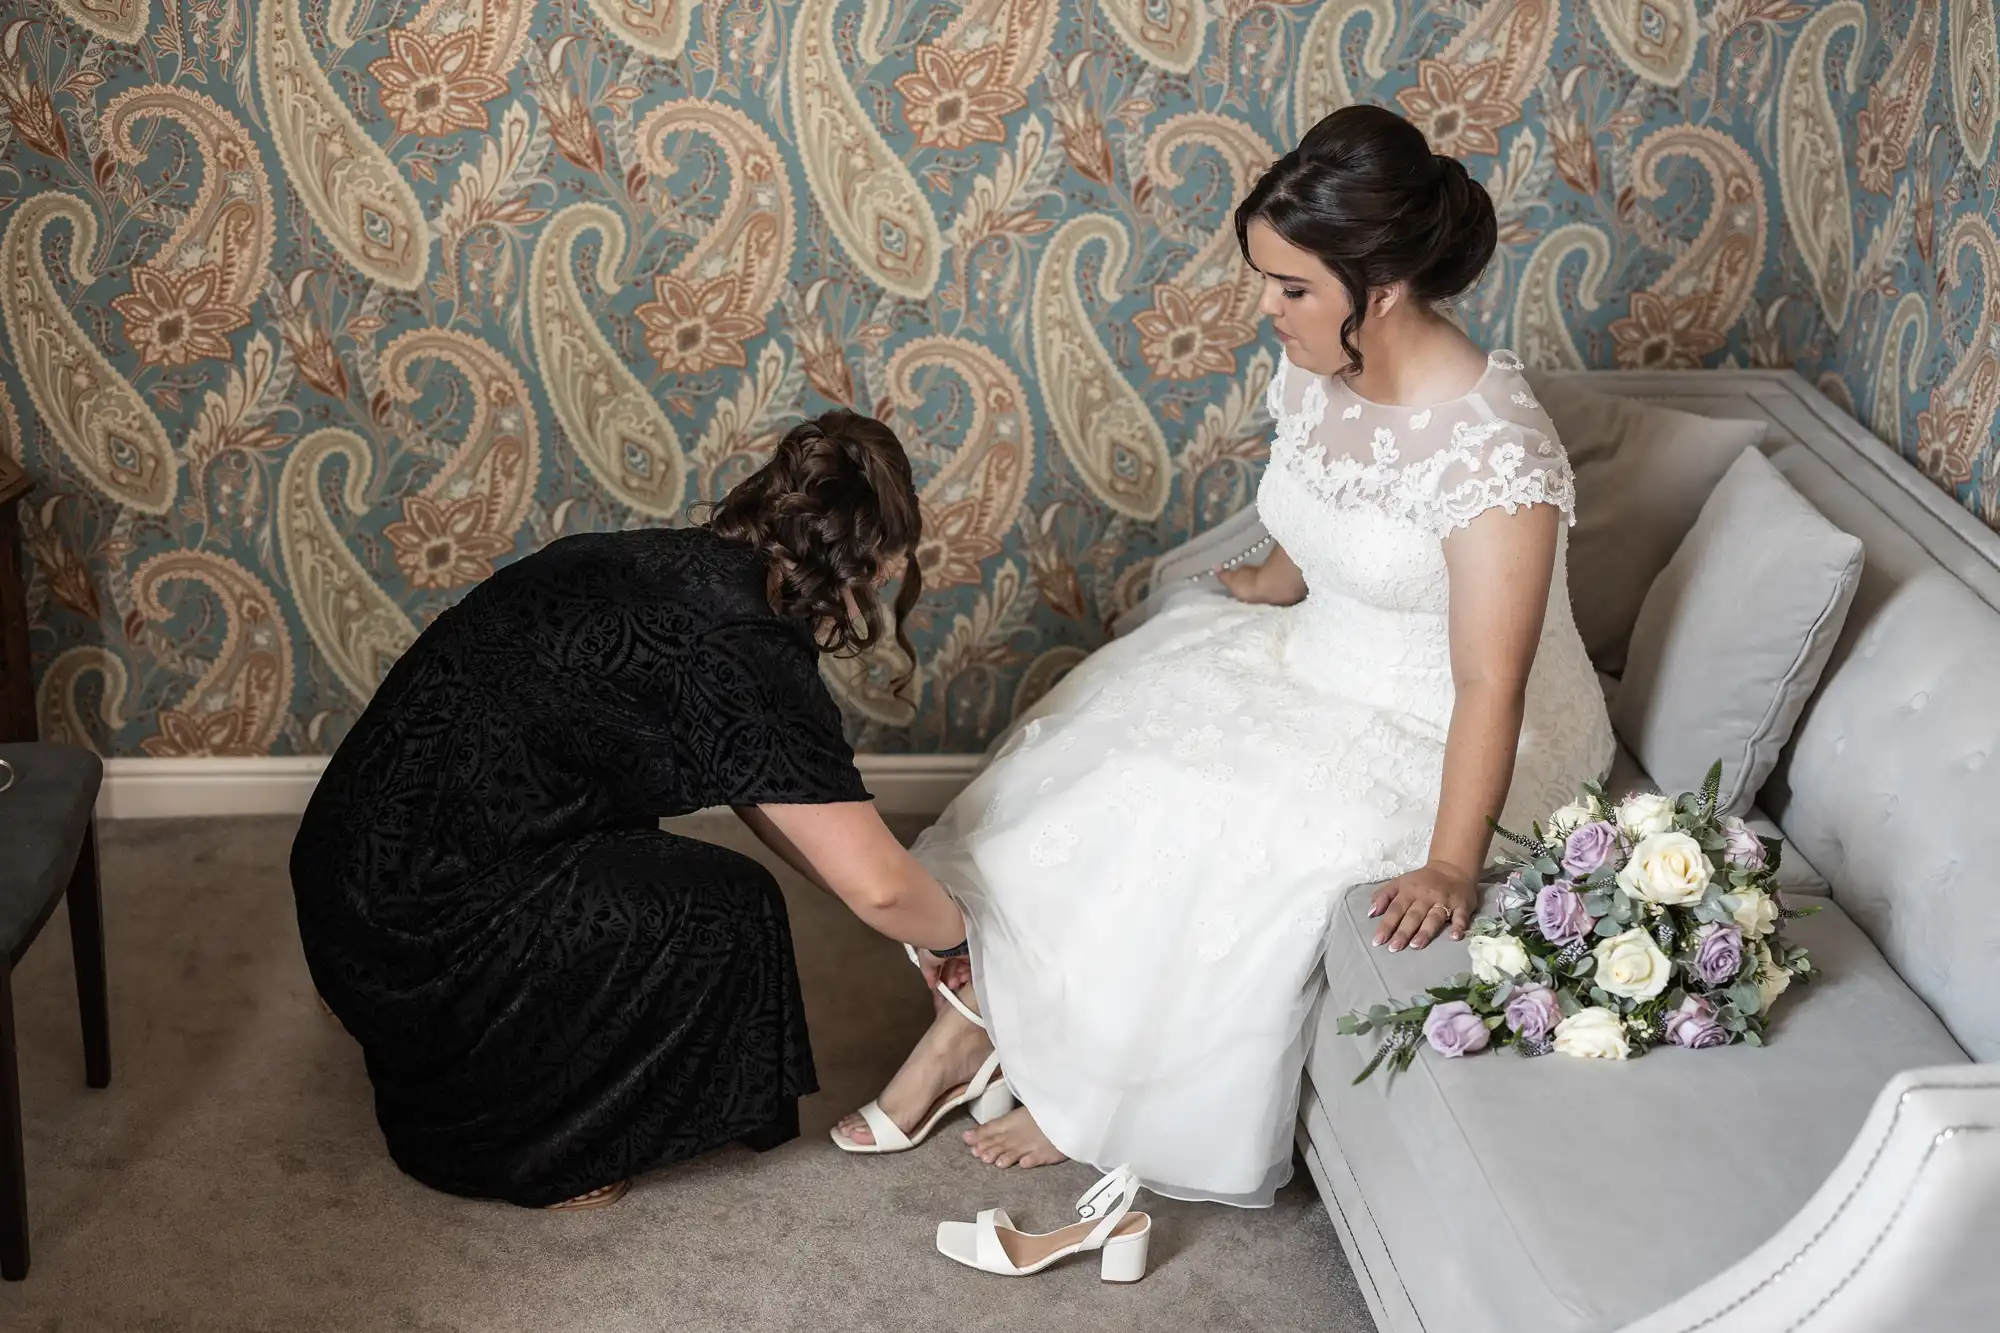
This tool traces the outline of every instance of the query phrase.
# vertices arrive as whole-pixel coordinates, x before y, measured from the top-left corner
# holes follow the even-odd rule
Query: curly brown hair
[[[904,626],[923,589],[915,552],[922,535],[921,508],[908,457],[897,435],[882,422],[839,408],[801,423],[782,437],[770,461],[712,506],[705,525],[718,535],[754,546],[768,567],[767,596],[774,613],[808,623],[821,651],[855,656],[875,646],[884,634],[878,585],[899,560],[901,584],[894,605],[894,639],[911,666],[894,683],[900,692],[914,675],[916,657]]]

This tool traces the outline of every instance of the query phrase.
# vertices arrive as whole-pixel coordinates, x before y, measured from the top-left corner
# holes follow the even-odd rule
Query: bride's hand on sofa
[[[1431,863],[1380,885],[1371,901],[1370,916],[1382,919],[1373,941],[1378,946],[1386,943],[1393,952],[1408,946],[1423,948],[1448,927],[1452,939],[1464,937],[1480,900],[1476,877],[1453,867]]]
[[[1272,553],[1262,564],[1219,570],[1216,575],[1233,597],[1246,603],[1288,606],[1303,600],[1307,593],[1307,586],[1301,572],[1282,547],[1274,545]]]

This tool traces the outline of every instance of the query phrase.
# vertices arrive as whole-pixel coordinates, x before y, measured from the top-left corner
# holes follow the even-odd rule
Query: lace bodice
[[[1264,522],[1301,568],[1314,597],[1443,614],[1447,606],[1442,540],[1488,509],[1551,503],[1574,521],[1574,479],[1553,427],[1520,373],[1522,363],[1509,352],[1495,352],[1472,391],[1449,403],[1415,409],[1375,404],[1360,397],[1344,383],[1302,371],[1282,359],[1268,390],[1268,406],[1277,423],[1270,463],[1257,500]]]

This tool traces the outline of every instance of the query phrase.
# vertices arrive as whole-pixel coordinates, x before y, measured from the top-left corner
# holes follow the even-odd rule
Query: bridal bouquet
[[[1339,1019],[1341,1034],[1385,1034],[1357,1084],[1386,1063],[1392,1071],[1408,1068],[1420,1038],[1443,1056],[1454,1058],[1499,1045],[1521,1052],[1623,1060],[1661,1042],[1698,1050],[1740,1041],[1761,1045],[1766,1015],[1791,982],[1814,975],[1806,950],[1784,945],[1780,924],[1818,909],[1789,907],[1774,884],[1783,844],[1714,809],[1722,769],[1718,762],[1697,795],[1634,794],[1613,807],[1597,783],[1525,837],[1494,826],[1499,835],[1520,849],[1500,898],[1498,916],[1477,919],[1468,938],[1472,967],[1400,1005],[1378,1005]]]

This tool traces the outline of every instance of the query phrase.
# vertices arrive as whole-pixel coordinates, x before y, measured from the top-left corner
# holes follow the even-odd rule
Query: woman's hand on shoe
[[[927,987],[933,992],[934,1001],[940,1006],[944,1003],[941,996],[936,995],[936,989],[941,984],[954,991],[969,983],[971,979],[970,960],[964,956],[940,957],[928,950],[919,948],[917,952],[918,961]]]
[[[1433,862],[1382,884],[1371,900],[1370,915],[1381,920],[1373,942],[1397,952],[1408,945],[1421,949],[1447,929],[1454,940],[1464,937],[1477,907],[1479,896],[1477,877],[1454,867]]]

